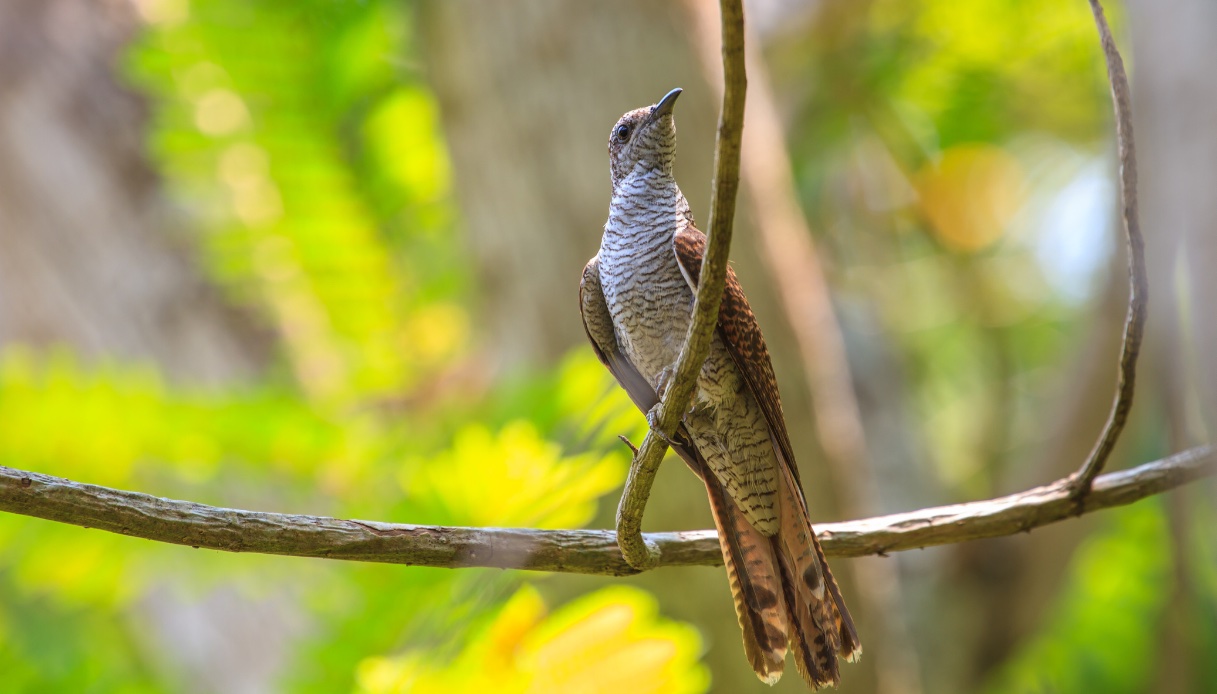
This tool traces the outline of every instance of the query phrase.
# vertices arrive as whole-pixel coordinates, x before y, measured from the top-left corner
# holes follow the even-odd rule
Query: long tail
[[[782,676],[787,649],[788,615],[779,563],[771,540],[756,530],[709,470],[701,475],[706,484],[713,516],[717,527],[720,544],[742,634],[745,653],[758,677],[770,685],[776,683]]]
[[[854,624],[812,529],[802,495],[787,466],[780,466],[779,487],[780,522],[778,535],[771,540],[782,570],[789,622],[795,627],[790,632],[790,642],[796,665],[803,678],[812,689],[839,682],[838,656],[852,662],[861,655],[861,648]]]
[[[745,652],[758,677],[771,685],[781,677],[788,645],[800,674],[812,690],[839,683],[838,656],[852,662],[862,653],[856,630],[812,530],[798,485],[786,472],[782,481],[780,528],[776,536],[768,538],[754,528],[714,476],[707,471],[700,475],[705,481],[741,628]]]

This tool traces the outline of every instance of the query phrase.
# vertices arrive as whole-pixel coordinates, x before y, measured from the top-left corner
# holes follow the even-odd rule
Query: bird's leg
[[[654,432],[670,446],[673,445],[673,441],[659,426],[659,410],[674,373],[674,364],[663,368],[656,378],[656,391],[659,401],[648,410],[646,417],[650,430]],[[686,414],[693,411],[696,401],[696,388],[685,411]]]
[[[656,403],[645,415],[650,430],[656,434],[661,439],[670,446],[674,446],[674,441],[659,427],[659,410],[662,403]]]
[[[650,430],[654,432],[670,446],[674,443],[669,435],[660,428],[659,423],[660,408],[673,374],[673,367],[670,365],[663,368],[658,375],[656,381],[657,402],[645,414]]]
[[[674,372],[673,366],[670,365],[663,368],[658,375],[656,381],[656,392],[659,400],[663,399]]]

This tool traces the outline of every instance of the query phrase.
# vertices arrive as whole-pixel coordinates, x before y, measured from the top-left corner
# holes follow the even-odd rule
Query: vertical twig
[[[648,568],[658,560],[658,549],[646,544],[641,533],[641,521],[657,469],[668,447],[664,437],[671,438],[681,421],[713,339],[724,288],[739,179],[739,169],[746,86],[744,51],[744,20],[741,0],[721,0],[722,48],[724,71],[724,91],[716,141],[715,168],[708,233],[708,247],[704,257],[690,326],[671,380],[662,400],[657,419],[658,430],[665,436],[650,431],[632,462],[617,514],[617,535],[622,554],[630,565],[640,570]]]
[[[1130,294],[1118,372],[1117,388],[1111,412],[1098,440],[1081,468],[1067,482],[1072,498],[1078,502],[1088,493],[1114,447],[1125,424],[1133,401],[1137,361],[1143,336],[1148,300],[1148,283],[1144,253],[1144,243],[1139,224],[1136,184],[1137,175],[1129,83],[1120,54],[1116,46],[1099,0],[1089,0],[1106,60],[1114,107],[1120,164],[1122,216],[1128,247]]]

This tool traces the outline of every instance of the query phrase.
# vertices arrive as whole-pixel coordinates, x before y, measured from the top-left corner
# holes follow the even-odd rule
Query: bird
[[[857,632],[813,530],[781,406],[777,382],[761,330],[733,270],[729,268],[712,346],[677,432],[667,437],[673,449],[705,483],[748,660],[759,679],[773,685],[782,675],[788,650],[798,671],[811,690],[840,683],[839,660],[854,661],[862,652]],[[579,290],[582,322],[595,353],[655,429],[657,406],[669,383],[691,319],[707,238],[696,226],[689,205],[672,175],[677,141],[673,108],[682,91],[677,87],[653,105],[625,112],[611,129],[608,143],[612,196],[599,250],[584,267]]]

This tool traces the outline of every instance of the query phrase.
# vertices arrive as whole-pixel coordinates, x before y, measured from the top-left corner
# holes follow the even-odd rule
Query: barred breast
[[[690,323],[694,296],[677,263],[672,244],[674,234],[692,223],[687,202],[672,180],[630,179],[623,181],[614,196],[599,253],[602,288],[621,349],[652,387],[657,385],[661,372],[675,363]],[[762,410],[738,371],[720,335],[716,333],[708,358],[699,376],[694,406],[684,419],[691,436],[717,478],[759,531],[769,537],[778,531],[777,462]]]
[[[655,180],[661,177],[631,177],[622,182],[614,196],[600,249],[600,273],[606,303],[613,318],[618,339],[623,351],[643,376],[654,386],[662,370],[674,363],[691,319],[693,294],[680,272],[672,247],[672,240],[677,230],[687,223],[687,205],[674,182]]]

